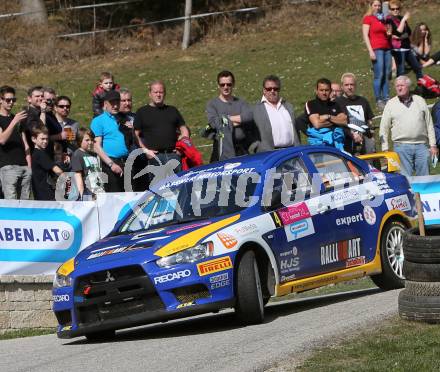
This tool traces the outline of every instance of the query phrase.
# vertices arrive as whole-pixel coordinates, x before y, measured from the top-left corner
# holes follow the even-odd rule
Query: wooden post
[[[415,199],[418,217],[419,231],[420,236],[425,236],[425,227],[424,222],[423,211],[421,202],[420,193],[416,192],[415,195]]]
[[[185,0],[185,16],[184,29],[182,45],[182,50],[184,50],[188,48],[190,40],[191,23],[192,5],[192,0]]]

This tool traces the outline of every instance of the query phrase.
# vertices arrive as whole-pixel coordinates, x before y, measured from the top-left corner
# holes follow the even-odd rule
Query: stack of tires
[[[405,232],[403,240],[404,261],[403,268],[403,273],[406,279],[405,284],[405,289],[400,292],[398,301],[400,317],[407,320],[412,320],[421,321],[429,323],[440,323],[440,225],[433,225],[431,226],[426,226],[426,236],[419,236],[419,228],[413,228]]]

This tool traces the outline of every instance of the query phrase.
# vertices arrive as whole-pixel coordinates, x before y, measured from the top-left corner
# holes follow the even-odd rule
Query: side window
[[[300,158],[296,157],[285,161],[276,167],[275,172],[277,176],[274,180],[272,194],[271,204],[274,208],[280,206],[280,204],[287,205],[299,199],[303,200],[305,196],[311,189],[311,182],[309,174],[304,164]]]
[[[327,190],[336,186],[342,186],[347,183],[351,183],[353,184],[361,182],[365,177],[363,170],[348,159],[334,154],[318,153],[312,153],[308,155],[317,169],[324,185]]]

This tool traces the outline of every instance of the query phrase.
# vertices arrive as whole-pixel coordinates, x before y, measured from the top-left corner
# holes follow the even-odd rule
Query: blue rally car
[[[57,271],[53,287],[54,310],[58,323],[58,337],[68,338],[84,335],[91,340],[111,336],[118,329],[167,320],[234,307],[239,319],[245,323],[256,323],[264,321],[264,306],[270,298],[369,275],[378,286],[384,289],[398,288],[403,285],[402,267],[403,261],[402,234],[413,222],[415,215],[414,200],[406,178],[396,173],[380,171],[365,161],[328,147],[309,146],[293,148],[238,158],[197,168],[166,180],[144,194],[136,206],[119,222],[108,236],[79,252],[77,256],[61,265]],[[390,168],[398,169],[398,159],[395,153],[383,153]]]

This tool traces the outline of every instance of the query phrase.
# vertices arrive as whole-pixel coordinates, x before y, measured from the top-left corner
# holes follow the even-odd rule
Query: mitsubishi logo
[[[110,282],[115,281],[115,279],[111,274],[111,272],[107,270],[106,275],[105,283],[106,282]]]

